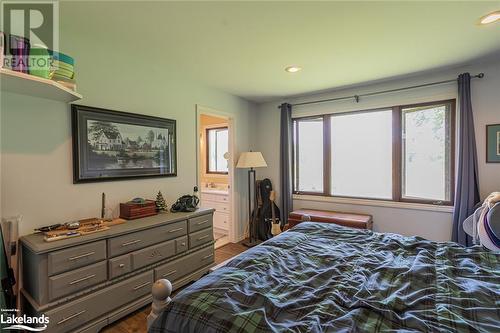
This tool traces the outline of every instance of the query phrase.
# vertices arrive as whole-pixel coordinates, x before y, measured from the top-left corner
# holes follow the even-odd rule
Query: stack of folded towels
[[[50,53],[52,57],[52,74],[51,79],[68,88],[76,92],[76,86],[74,66],[74,59],[68,55],[58,52],[50,50]]]

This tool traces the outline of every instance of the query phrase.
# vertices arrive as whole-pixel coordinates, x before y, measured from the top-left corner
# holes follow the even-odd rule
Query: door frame
[[[229,156],[228,165],[228,183],[229,187],[228,189],[230,205],[230,215],[231,223],[229,227],[229,232],[228,234],[230,242],[234,243],[239,241],[237,233],[237,225],[239,222],[236,217],[235,183],[235,150],[236,146],[235,133],[235,121],[231,114],[208,107],[196,103],[195,122],[196,134],[196,182],[201,194],[201,176],[203,172],[202,168],[202,164],[200,160],[200,131],[203,130],[200,118],[202,114],[221,118],[227,121],[228,127],[228,134],[229,138],[228,143]]]

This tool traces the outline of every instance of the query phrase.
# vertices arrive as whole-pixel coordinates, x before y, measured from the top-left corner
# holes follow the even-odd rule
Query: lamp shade
[[[243,152],[240,156],[237,163],[236,168],[250,168],[267,167],[267,164],[263,157],[262,153],[260,152],[253,152],[249,151],[251,152]]]

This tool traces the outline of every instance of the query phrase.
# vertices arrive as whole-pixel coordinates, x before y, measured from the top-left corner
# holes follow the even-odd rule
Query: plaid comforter
[[[227,265],[206,276],[179,293],[152,326],[150,333],[181,332],[385,332],[393,331],[408,332],[500,332],[500,253],[489,253],[481,247],[464,248],[452,242],[433,242],[417,237],[407,237],[346,228],[330,224],[302,223],[297,227],[245,252]]]

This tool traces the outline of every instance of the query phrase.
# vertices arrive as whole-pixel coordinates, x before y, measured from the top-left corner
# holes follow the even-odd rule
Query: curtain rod
[[[319,100],[310,101],[291,104],[293,106],[297,106],[329,102],[342,100],[353,99],[358,103],[361,97],[365,97],[395,92],[425,87],[444,84],[458,81],[455,79],[451,79],[449,80],[439,81],[435,82],[422,84],[418,85],[392,89],[388,90],[374,92],[361,94],[357,95],[347,96],[334,98]],[[480,73],[471,77],[474,78],[480,78],[480,79],[484,77],[484,73]],[[282,108],[279,105],[278,108]]]

